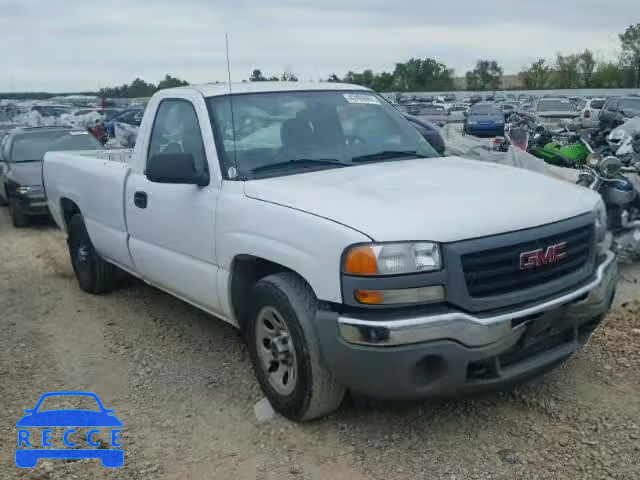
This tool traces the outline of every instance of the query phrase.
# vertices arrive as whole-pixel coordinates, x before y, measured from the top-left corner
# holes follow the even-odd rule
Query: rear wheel
[[[68,246],[72,265],[76,278],[81,289],[89,293],[95,294],[106,293],[114,288],[118,275],[118,271],[116,267],[103,260],[96,251],[86,230],[83,218],[81,214],[76,214],[70,219],[69,226]]]
[[[262,389],[275,411],[294,421],[307,421],[330,413],[337,409],[344,397],[345,389],[338,384],[324,365],[319,348],[319,342],[314,327],[317,301],[309,286],[298,276],[290,271],[267,276],[255,285],[244,324],[248,347],[255,372]]]
[[[30,218],[25,212],[22,206],[13,198],[9,198],[9,209],[12,222],[13,226],[17,228],[22,228],[26,227],[30,225]]]

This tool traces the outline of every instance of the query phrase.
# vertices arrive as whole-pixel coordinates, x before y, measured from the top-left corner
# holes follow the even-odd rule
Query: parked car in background
[[[532,104],[529,102],[522,102],[519,107],[516,108],[517,113],[527,114],[530,113]]]
[[[500,107],[504,115],[506,121],[507,120],[508,120],[512,113],[516,112],[516,106],[512,103],[503,103]]]
[[[105,128],[108,135],[113,138],[115,135],[115,123],[122,123],[133,126],[139,127],[144,113],[144,109],[140,108],[133,108],[131,109],[127,109],[123,111],[112,119],[106,123]]]
[[[448,103],[452,103],[456,101],[456,97],[454,93],[449,93],[444,96],[444,101]]]
[[[445,144],[439,129],[433,124],[418,117],[405,114],[405,117],[429,143],[439,155],[444,156],[445,152]]]
[[[598,127],[599,123],[599,118],[600,112],[606,100],[605,98],[593,98],[589,99],[585,99],[578,103],[577,109],[578,109],[580,116],[580,125],[584,128]]]
[[[479,103],[470,107],[464,122],[463,131],[464,133],[477,136],[500,136],[504,134],[504,128],[505,120],[504,115],[500,107],[491,103]]]
[[[262,392],[277,412],[294,421],[308,421],[337,410],[347,390],[366,396],[394,400],[449,396],[463,397],[512,387],[554,369],[586,344],[611,305],[618,267],[607,235],[605,206],[597,192],[526,170],[453,157],[440,158],[398,111],[369,89],[336,83],[250,82],[236,85],[206,85],[160,90],[149,101],[136,146],[123,163],[65,152],[49,152],[44,159],[44,180],[52,216],[67,235],[71,263],[79,286],[90,294],[106,293],[114,287],[122,269],[239,328]],[[239,136],[232,117],[247,119]]]
[[[11,218],[14,226],[19,228],[28,226],[32,216],[46,215],[48,213],[45,194],[42,181],[42,166],[44,154],[49,151],[103,150],[103,145],[85,130],[74,130],[69,127],[21,127],[13,130],[3,139],[0,145],[0,205],[9,204]]]
[[[39,113],[43,117],[58,117],[64,114],[69,114],[71,111],[70,107],[66,106],[58,105],[33,105],[30,110]]]
[[[469,109],[469,107],[462,105],[454,105],[449,108],[448,113],[449,114],[448,118],[448,122],[463,122],[465,118],[465,114]]]
[[[84,116],[92,112],[95,112],[102,116],[104,122],[107,122],[111,120],[121,113],[122,111],[121,109],[113,108],[91,108],[87,109],[81,109],[74,112],[73,115],[76,117]]]
[[[475,94],[477,95],[472,95],[469,100],[469,103],[474,104],[484,101],[481,95],[479,95]]]
[[[560,127],[569,122],[574,122],[580,115],[573,105],[570,100],[560,97],[543,97],[534,101],[531,107],[530,111],[535,117],[538,122],[547,128],[555,128]]]
[[[636,116],[640,116],[640,96],[628,96],[624,97],[612,97],[608,98],[602,107],[599,117],[599,121],[602,126],[610,128],[614,128],[622,124],[628,119]]]
[[[447,123],[447,112],[443,106],[430,103],[408,103],[399,105],[398,108],[401,112],[408,114],[433,123],[437,125],[442,126]]]

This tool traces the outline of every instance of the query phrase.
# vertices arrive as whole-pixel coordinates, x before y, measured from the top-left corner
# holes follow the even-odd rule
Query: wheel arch
[[[244,325],[246,308],[249,304],[247,300],[254,285],[261,279],[273,274],[283,272],[290,272],[296,275],[304,281],[313,293],[313,289],[309,281],[297,271],[282,264],[259,256],[244,254],[238,254],[232,260],[230,270],[229,291],[228,289],[229,300],[232,313],[238,324],[241,331],[244,329]]]
[[[82,213],[78,205],[72,200],[66,197],[62,197],[60,200],[60,210],[64,224],[65,231],[68,232],[71,219],[75,214],[80,214]]]

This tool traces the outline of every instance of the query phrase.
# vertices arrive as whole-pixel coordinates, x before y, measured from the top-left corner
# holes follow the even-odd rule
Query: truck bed
[[[44,156],[43,178],[49,210],[60,228],[66,229],[63,207],[63,201],[70,201],[76,204],[84,218],[86,227],[97,251],[104,257],[126,268],[131,265],[127,247],[127,233],[124,206],[126,179],[131,169],[129,162],[132,150],[103,150],[80,152],[49,152]]]

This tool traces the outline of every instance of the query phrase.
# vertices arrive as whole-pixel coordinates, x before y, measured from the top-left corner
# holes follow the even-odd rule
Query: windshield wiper
[[[327,166],[331,166],[344,167],[351,166],[349,163],[343,162],[336,159],[323,159],[302,158],[298,159],[294,159],[261,166],[253,169],[250,173],[258,173],[290,167],[304,167]]]
[[[416,151],[388,150],[384,150],[386,151],[382,151],[370,154],[357,156],[352,158],[352,162],[356,163],[361,162],[375,161],[388,159],[412,157],[413,158],[429,158],[425,156],[420,154]]]

